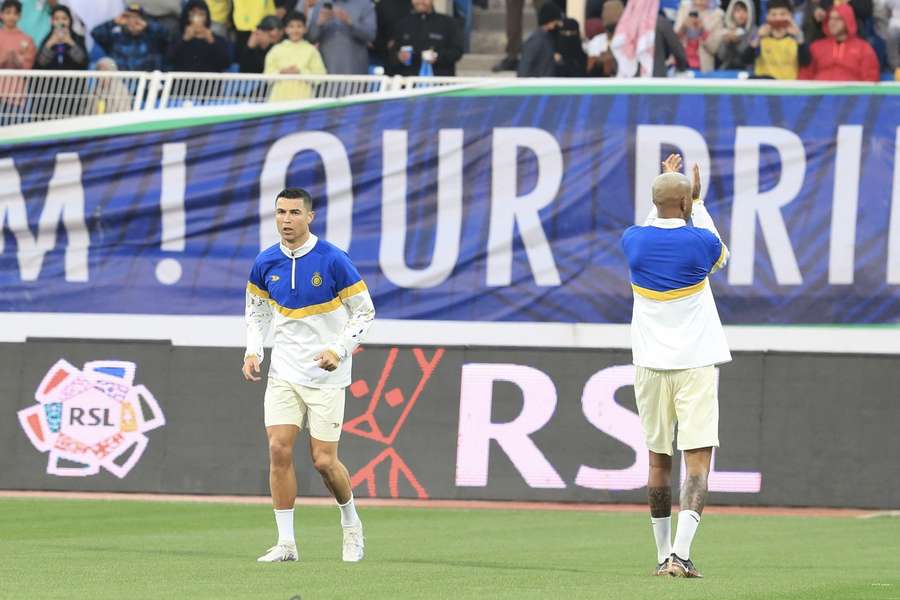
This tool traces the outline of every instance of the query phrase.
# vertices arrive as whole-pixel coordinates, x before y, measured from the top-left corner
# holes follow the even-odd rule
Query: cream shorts
[[[657,370],[636,366],[635,381],[636,402],[648,449],[659,454],[672,455],[676,422],[678,426],[678,450],[686,450],[719,446],[718,431],[718,404],[715,366],[681,370]]]
[[[337,442],[340,437],[343,421],[345,401],[345,388],[312,388],[269,377],[264,399],[264,421],[266,427],[277,425],[295,425],[302,430],[306,420],[311,436],[317,440],[328,442]]]

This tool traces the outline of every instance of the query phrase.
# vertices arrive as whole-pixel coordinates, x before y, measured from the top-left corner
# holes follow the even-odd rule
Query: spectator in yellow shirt
[[[266,56],[265,65],[265,74],[325,75],[327,71],[318,50],[311,44],[303,39],[307,31],[305,15],[298,12],[292,12],[285,18],[285,31],[286,39],[273,47]],[[270,97],[271,102],[303,99],[313,96],[309,83],[298,81],[278,81],[273,87]]]
[[[250,36],[264,17],[276,14],[275,0],[233,0],[232,20],[236,31],[236,42],[239,54],[247,45],[247,42]]]
[[[766,23],[759,28],[756,35],[751,41],[751,46],[757,53],[754,69],[754,78],[760,78],[787,80],[796,80],[800,66],[808,63],[808,47],[803,46],[803,35],[793,20],[793,9],[790,0],[770,0],[767,9]]]

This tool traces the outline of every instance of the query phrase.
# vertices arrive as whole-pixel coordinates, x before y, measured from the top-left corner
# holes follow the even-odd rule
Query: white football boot
[[[258,558],[256,562],[278,562],[299,561],[299,553],[295,544],[277,544],[268,550],[266,554]]]
[[[362,560],[364,556],[364,540],[362,524],[361,523],[348,527],[343,527],[343,538],[342,557],[344,562],[357,562]]]

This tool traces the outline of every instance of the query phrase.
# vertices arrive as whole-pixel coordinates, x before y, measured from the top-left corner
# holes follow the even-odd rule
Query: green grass
[[[0,598],[171,598],[350,599],[405,598],[492,599],[555,598],[666,599],[900,599],[900,519],[813,518],[706,515],[691,551],[706,580],[680,580],[649,577],[656,556],[647,517],[639,514],[574,512],[366,508],[363,500],[360,513],[366,526],[367,559],[358,565],[340,562],[339,511],[329,507],[298,507],[296,520],[302,563],[258,564],[254,561],[274,540],[274,521],[269,507],[221,504],[1,499],[0,504]]]

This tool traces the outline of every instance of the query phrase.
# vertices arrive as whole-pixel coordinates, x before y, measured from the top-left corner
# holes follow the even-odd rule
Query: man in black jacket
[[[563,16],[561,10],[554,2],[546,1],[540,7],[538,11],[538,27],[529,37],[522,46],[522,54],[517,71],[517,77],[554,77],[556,69],[556,63],[554,55],[556,50],[557,31],[561,25]]]
[[[435,76],[455,76],[455,66],[463,54],[463,37],[457,22],[451,17],[433,12],[433,0],[412,0],[413,12],[398,22],[394,29],[392,39],[388,44],[389,74],[408,76],[415,76],[419,74],[423,61],[430,63]]]
[[[170,51],[170,60],[173,70],[193,72],[224,72],[229,66],[231,61],[229,49],[226,40],[212,32],[209,8],[205,0],[188,0],[183,9],[180,21],[181,32],[175,39]]]

